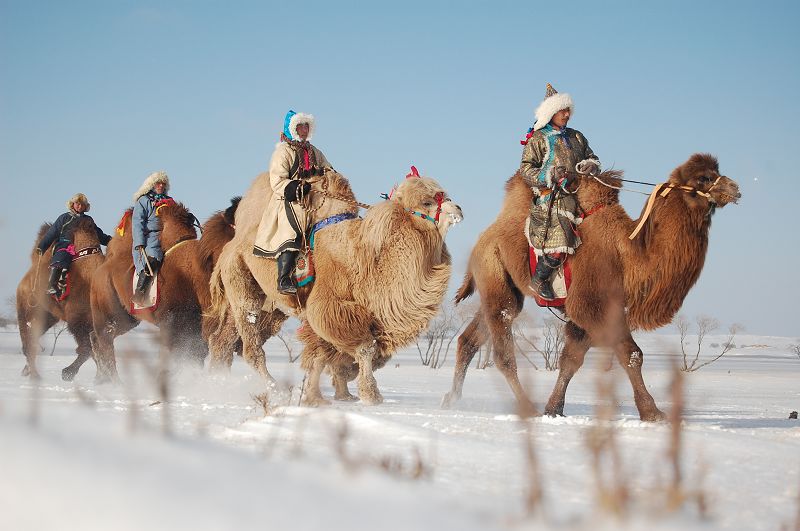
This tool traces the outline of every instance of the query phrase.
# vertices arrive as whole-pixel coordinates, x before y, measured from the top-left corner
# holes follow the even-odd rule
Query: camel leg
[[[27,377],[33,380],[37,380],[41,378],[40,374],[37,368],[36,358],[41,350],[40,339],[43,334],[58,322],[57,318],[47,311],[41,309],[35,310],[31,314],[26,313],[18,314],[18,322],[23,352],[26,358],[26,363],[21,372],[22,376]]]
[[[92,348],[97,368],[95,382],[99,384],[110,382],[120,382],[116,364],[114,344],[114,338],[125,333],[138,325],[138,321],[131,317],[119,301],[109,279],[98,279],[93,282],[106,282],[106,286],[93,286],[91,293],[91,305],[93,330],[90,336]]]
[[[564,410],[566,391],[571,379],[584,363],[585,356],[591,345],[588,335],[574,323],[570,322],[565,325],[565,343],[559,359],[559,374],[555,386],[545,407],[545,414],[552,417],[559,416],[564,416]]]
[[[356,349],[354,356],[359,366],[358,383],[359,397],[362,402],[369,405],[375,405],[383,402],[383,398],[378,388],[373,372],[373,359],[376,353],[376,342],[373,340]]]
[[[512,336],[512,323],[522,309],[524,301],[522,294],[515,289],[510,288],[482,302],[483,308],[483,315],[492,338],[493,356],[497,369],[503,374],[517,401],[519,415],[523,417],[532,416],[538,414],[534,405],[520,383],[517,370],[516,354]]]
[[[306,406],[315,407],[322,405],[330,405],[330,401],[326,400],[323,396],[320,389],[320,377],[326,365],[325,360],[320,357],[314,360],[311,370],[308,373],[304,395],[305,395],[303,402]]]
[[[266,355],[262,345],[260,332],[257,325],[257,318],[261,309],[259,304],[252,304],[249,309],[243,308],[237,309],[233,309],[234,320],[238,331],[242,341],[242,355],[246,362],[263,378],[271,385],[277,384],[275,380],[266,368]]]
[[[359,398],[350,393],[348,386],[348,381],[347,376],[340,371],[337,367],[331,365],[331,375],[332,381],[335,391],[334,399],[341,401],[355,401]]]
[[[228,311],[225,316],[224,322],[220,328],[209,334],[209,349],[211,353],[209,364],[209,371],[217,373],[229,373],[233,362],[234,353],[238,346],[240,353],[242,348],[242,344],[239,338],[235,323],[230,311]]]
[[[78,372],[80,368],[92,355],[92,348],[90,338],[91,331],[90,316],[86,316],[86,319],[81,319],[79,323],[69,327],[69,330],[77,342],[76,352],[78,356],[71,364],[62,370],[62,380],[67,381],[72,381]]]
[[[635,342],[629,333],[614,349],[616,355],[619,362],[625,370],[631,383],[633,390],[635,403],[642,421],[660,421],[666,418],[665,414],[656,406],[655,401],[648,391],[644,382],[641,370],[643,362],[643,354],[640,348]]]
[[[461,399],[465,377],[469,366],[476,353],[489,338],[488,329],[485,324],[481,311],[479,310],[459,337],[457,343],[457,353],[453,379],[451,390],[445,395],[440,407],[448,409]]]

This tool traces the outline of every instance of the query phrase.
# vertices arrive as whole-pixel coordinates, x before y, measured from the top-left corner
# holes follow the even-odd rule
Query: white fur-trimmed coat
[[[296,202],[288,203],[284,200],[284,190],[291,180],[297,179],[297,172],[290,176],[290,171],[297,157],[295,150],[285,141],[277,144],[270,161],[269,172],[270,185],[274,193],[271,202],[267,205],[260,222],[255,242],[255,247],[259,254],[269,257],[274,257],[286,250],[299,250],[297,243],[298,238],[308,230],[308,215],[302,205]],[[322,152],[311,144],[316,161],[316,168],[323,169],[333,169]]]

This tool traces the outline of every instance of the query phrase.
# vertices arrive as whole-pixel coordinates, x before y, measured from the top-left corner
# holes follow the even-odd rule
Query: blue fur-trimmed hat
[[[283,133],[289,140],[299,140],[297,133],[297,125],[305,123],[309,125],[309,133],[306,140],[311,140],[314,130],[314,116],[309,114],[302,113],[298,113],[290,109],[285,116],[284,123]]]

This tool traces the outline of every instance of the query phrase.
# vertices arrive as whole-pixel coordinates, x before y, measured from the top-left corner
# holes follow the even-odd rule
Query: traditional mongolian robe
[[[253,253],[259,256],[275,258],[284,251],[303,251],[303,239],[309,227],[310,219],[309,214],[300,202],[286,201],[284,196],[286,187],[294,180],[306,181],[315,176],[321,175],[332,166],[321,151],[308,142],[280,142],[276,147],[270,161],[269,172],[270,185],[273,191],[273,195],[264,212],[257,233]]]
[[[160,243],[161,223],[157,215],[157,209],[160,203],[172,200],[168,195],[157,195],[152,191],[139,197],[135,203],[131,220],[133,244],[133,257],[136,271],[141,274],[147,267],[141,254],[135,247],[144,246],[146,255],[150,258],[163,262],[164,254]]]
[[[559,180],[564,174],[576,174],[576,164],[589,159],[599,161],[590,148],[586,139],[579,131],[569,128],[558,130],[549,124],[540,129],[532,132],[525,145],[519,171],[536,196],[531,205],[531,210],[526,229],[526,234],[532,247],[537,255],[559,253],[572,254],[580,244],[580,240],[574,228],[579,224],[580,220],[577,216],[578,206],[574,197],[566,193]]]
[[[75,228],[80,220],[89,218],[94,223],[91,217],[83,213],[79,214],[72,210],[69,211],[59,216],[56,220],[50,227],[38,244],[38,249],[43,253],[55,242],[53,255],[50,266],[62,269],[68,269],[76,252],[73,247],[73,233]],[[95,224],[98,240],[103,245],[107,245],[112,237],[106,234]]]

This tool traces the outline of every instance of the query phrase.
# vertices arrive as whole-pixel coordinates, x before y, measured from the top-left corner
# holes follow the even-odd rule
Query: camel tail
[[[469,271],[465,276],[461,287],[457,290],[456,295],[454,300],[455,304],[457,304],[470,296],[474,293],[475,288],[475,284],[474,277]]]
[[[219,267],[215,267],[212,273],[209,286],[211,299],[211,308],[209,312],[209,316],[216,321],[213,334],[218,334],[222,328],[226,318],[228,307],[227,301],[225,295],[225,290],[221,275],[221,271]]]

